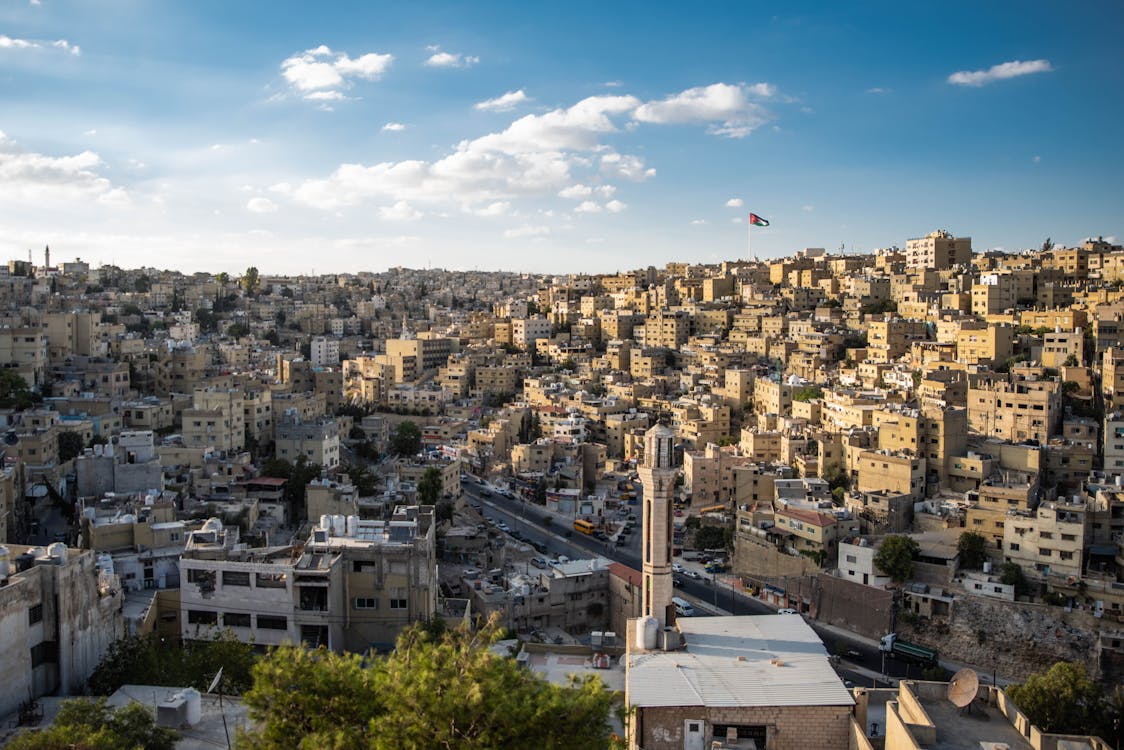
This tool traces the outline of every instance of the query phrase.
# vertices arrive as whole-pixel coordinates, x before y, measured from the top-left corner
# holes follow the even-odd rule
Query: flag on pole
[[[750,213],[749,218],[749,223],[754,226],[764,227],[768,227],[771,223],[769,221],[759,216],[754,213]]]

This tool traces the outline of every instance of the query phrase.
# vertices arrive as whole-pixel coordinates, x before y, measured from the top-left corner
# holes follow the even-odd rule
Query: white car
[[[796,615],[799,613],[794,609],[788,608],[778,609],[777,614],[780,615]]]
[[[673,572],[678,573],[685,573],[685,567],[679,563],[673,563],[672,568]]]

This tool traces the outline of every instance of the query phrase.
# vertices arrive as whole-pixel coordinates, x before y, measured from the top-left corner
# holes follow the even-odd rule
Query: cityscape
[[[557,748],[567,750],[851,749],[1120,750],[1124,745],[1124,400],[1124,286],[1119,145],[1109,127],[1058,113],[1120,83],[1119,8],[1095,2],[1060,20],[1048,4],[895,8],[872,1],[853,10],[653,7],[625,39],[616,29],[648,8],[582,5],[559,11],[518,6],[330,7],[319,13],[281,3],[267,30],[258,8],[29,0],[0,10],[0,258],[0,746],[21,750]],[[778,64],[798,39],[810,44],[807,59]],[[924,42],[961,27],[957,42],[928,51]],[[852,60],[831,63],[844,36],[853,41]],[[1042,23],[1056,23],[1056,43],[1035,36]]]

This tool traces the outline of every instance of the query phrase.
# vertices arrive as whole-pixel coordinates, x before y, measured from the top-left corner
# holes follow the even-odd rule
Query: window
[[[31,662],[33,668],[46,664],[53,664],[58,662],[58,653],[57,642],[51,641],[45,641],[34,646],[30,650]]]
[[[211,611],[188,610],[188,623],[199,625],[216,625],[218,621],[217,612]]]
[[[285,616],[277,616],[257,615],[257,625],[259,629],[288,630],[287,619]]]
[[[33,606],[28,610],[29,618],[29,625],[35,625],[43,620],[43,606],[41,603]]]
[[[251,626],[251,616],[247,613],[228,613],[223,613],[223,624],[228,627],[245,627],[247,628]]]
[[[222,586],[250,586],[250,576],[249,572],[243,571],[222,571]]]
[[[354,609],[369,609],[373,610],[378,609],[378,600],[372,597],[364,598],[363,597],[354,599]]]
[[[391,590],[390,609],[406,609],[408,606],[408,592],[406,588],[402,587],[396,587]]]

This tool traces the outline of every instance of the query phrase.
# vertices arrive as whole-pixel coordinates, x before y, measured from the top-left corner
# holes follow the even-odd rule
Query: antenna
[[[979,679],[977,673],[968,667],[957,672],[950,681],[947,691],[947,698],[952,704],[961,709],[969,709],[976,697],[979,687]]]

